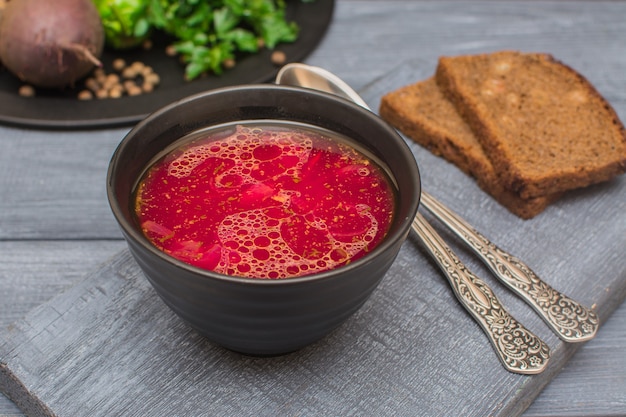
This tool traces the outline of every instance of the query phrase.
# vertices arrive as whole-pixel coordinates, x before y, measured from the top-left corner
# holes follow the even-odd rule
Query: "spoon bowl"
[[[291,63],[281,68],[276,77],[276,84],[297,86],[327,92],[347,99],[367,109],[370,109],[363,99],[347,84],[333,73],[321,68],[298,63]]]

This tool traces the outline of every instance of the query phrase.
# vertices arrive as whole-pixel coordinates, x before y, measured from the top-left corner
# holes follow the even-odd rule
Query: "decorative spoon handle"
[[[599,319],[596,313],[587,308],[556,290],[539,278],[527,265],[517,258],[500,249],[448,208],[423,191],[421,201],[425,208],[429,211],[466,243],[481,259],[500,280],[532,307],[561,339],[567,342],[579,342],[586,341],[594,337],[599,325]]]
[[[412,228],[445,275],[453,289],[456,296],[465,309],[471,314],[485,332],[496,351],[501,362],[508,371],[521,374],[537,374],[542,372],[547,365],[550,354],[550,349],[545,343],[513,318],[503,307],[489,286],[470,272],[422,216],[419,212],[413,221]]]

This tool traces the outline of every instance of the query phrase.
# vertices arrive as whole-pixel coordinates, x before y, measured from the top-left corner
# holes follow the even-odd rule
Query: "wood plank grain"
[[[105,187],[107,167],[113,151],[128,129],[92,131],[34,131],[0,126],[3,150],[0,154],[0,239],[120,239],[121,235],[108,206]]]
[[[613,314],[609,320],[602,326],[597,337],[582,347],[565,366],[561,373],[549,384],[524,414],[524,417],[563,416],[578,417],[598,416],[613,417],[621,417],[626,415],[626,306],[624,302]]]
[[[121,240],[116,241],[0,241],[0,286],[2,293],[0,305],[0,328],[5,328],[17,320],[25,316],[29,311],[53,298],[85,278],[86,271],[90,271],[123,248],[126,244]],[[4,395],[0,393],[0,417],[24,417],[23,412]]]
[[[24,316],[35,307],[48,301],[85,278],[85,275],[126,246],[123,240],[104,241],[0,241],[0,286],[2,293],[2,302],[0,302],[0,327],[5,327]]]

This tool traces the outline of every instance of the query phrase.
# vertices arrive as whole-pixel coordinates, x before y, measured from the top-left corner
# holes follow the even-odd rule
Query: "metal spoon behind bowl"
[[[488,285],[470,272],[428,223],[424,217],[418,213],[413,223],[413,230],[447,277],[458,299],[476,320],[488,336],[505,368],[512,372],[526,374],[541,373],[546,366],[549,358],[549,349],[547,345],[513,318],[502,306]],[[595,336],[599,323],[597,315],[575,301],[557,291],[544,282],[526,265],[520,260],[497,247],[458,216],[423,190],[421,204],[456,234],[468,245],[503,283],[532,307],[559,337],[568,342],[578,342],[588,340]],[[368,104],[349,86],[334,74],[320,68],[294,62],[283,67],[276,76],[276,84],[305,87],[324,91],[344,97],[369,110]],[[522,337],[526,343],[519,347],[512,342],[517,337]]]

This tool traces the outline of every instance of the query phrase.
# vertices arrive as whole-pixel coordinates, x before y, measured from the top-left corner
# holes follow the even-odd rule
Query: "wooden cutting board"
[[[412,236],[407,240],[391,270],[366,304],[338,330],[320,342],[292,354],[267,359],[244,356],[212,345],[180,321],[160,300],[125,249],[69,290],[35,309],[0,335],[0,388],[28,414],[65,416],[230,415],[344,415],[519,416],[578,348],[561,342],[526,305],[514,297],[437,222],[433,223],[470,268],[491,285],[514,316],[549,344],[552,350],[551,364],[542,375],[520,376],[504,371],[482,331],[456,302],[449,286]],[[460,214],[500,246],[523,259],[551,285],[596,310],[604,321],[626,296],[626,178],[569,194],[538,217],[527,222],[516,218],[480,190],[472,180],[448,163],[410,142],[419,164],[424,188]],[[371,84],[361,94],[375,110],[383,93],[430,76],[436,63],[412,60]],[[626,115],[626,99],[612,103],[619,114]]]

